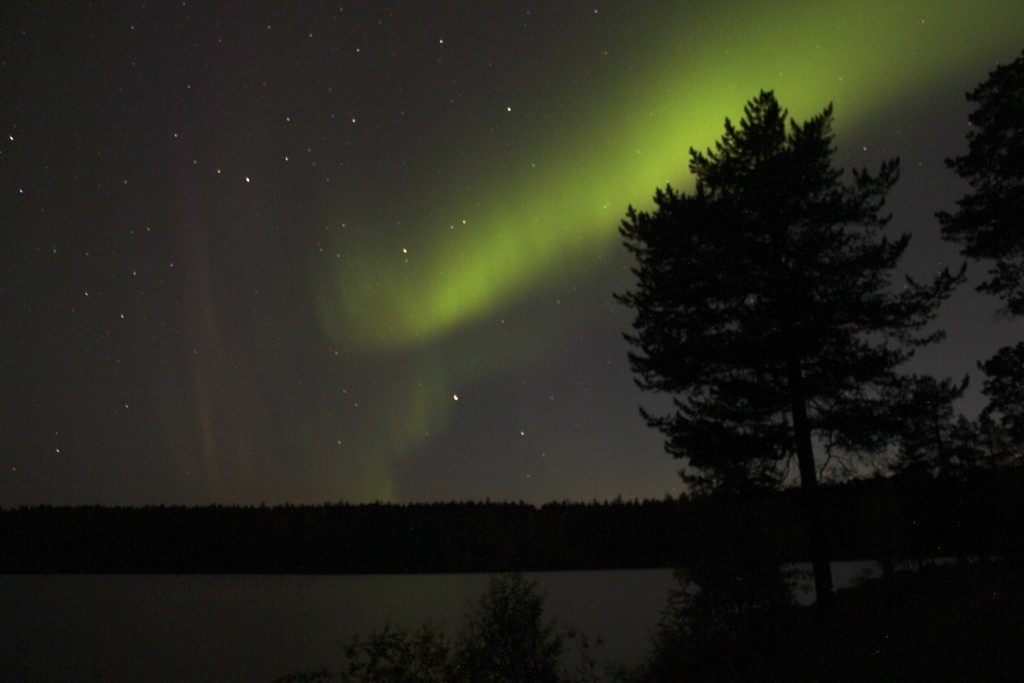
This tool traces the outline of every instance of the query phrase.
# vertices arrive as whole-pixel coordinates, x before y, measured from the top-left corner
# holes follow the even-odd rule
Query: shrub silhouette
[[[365,639],[355,639],[345,648],[349,669],[342,677],[343,681],[370,681],[377,683],[447,683],[455,678],[450,646],[442,630],[430,621],[411,631],[393,628],[389,625]]]
[[[564,650],[564,637],[555,631],[554,624],[543,621],[543,597],[535,583],[517,573],[493,579],[487,592],[481,597],[475,610],[466,618],[457,653],[460,673],[464,679],[481,683],[545,683],[563,680],[558,671],[559,660]]]
[[[339,673],[323,670],[294,673],[278,679],[274,683],[581,683],[598,680],[588,641],[570,630],[558,629],[553,622],[544,620],[544,596],[536,583],[517,573],[492,578],[489,587],[465,619],[458,636],[453,642],[438,625],[428,621],[413,631],[387,624],[383,629],[364,637],[354,637],[345,648],[347,670]],[[562,658],[567,641],[578,641],[582,657],[578,670],[570,672],[563,665]]]
[[[776,646],[777,629],[793,606],[789,592],[791,579],[781,567],[760,563],[742,568],[723,568],[720,575],[680,568],[676,570],[676,587],[671,593],[654,635],[646,661],[617,680],[638,683],[672,683],[684,674],[687,680],[757,680],[756,667],[761,654],[772,651]]]
[[[794,585],[798,573],[782,563],[771,531],[761,524],[752,524],[752,505],[734,515],[718,514],[715,532],[694,530],[695,545],[689,560],[675,570],[675,586],[662,613],[645,662],[618,678],[633,683],[672,683],[679,680],[759,680],[759,657],[776,649],[779,629],[794,609]]]

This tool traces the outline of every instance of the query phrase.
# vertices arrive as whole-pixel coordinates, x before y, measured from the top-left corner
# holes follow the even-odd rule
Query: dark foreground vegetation
[[[466,615],[455,639],[446,636],[444,626],[428,622],[411,631],[390,626],[364,637],[356,637],[345,646],[346,669],[340,673],[324,669],[297,673],[277,679],[275,683],[491,683],[518,681],[525,683],[570,683],[599,680],[598,664],[586,639],[544,618],[544,597],[535,583],[516,573],[495,577],[472,611]]]
[[[829,614],[794,605],[786,593],[764,592],[765,583],[739,591],[725,589],[727,581],[697,586],[685,570],[678,571],[679,586],[670,599],[644,661],[632,668],[600,660],[600,642],[593,645],[570,629],[543,618],[543,596],[535,584],[518,575],[497,576],[452,639],[440,625],[427,623],[413,630],[390,627],[350,641],[345,647],[346,663],[343,671],[317,670],[295,673],[279,679],[275,683],[439,683],[443,681],[590,683],[601,680],[623,683],[673,683],[679,681],[935,681],[962,680],[999,681],[1022,680],[1024,669],[1024,566],[1003,560],[923,566],[837,592]]]
[[[756,546],[782,562],[804,561],[809,557],[808,542],[796,520],[800,512],[797,491],[765,492],[748,495],[601,503],[551,503],[538,508],[527,504],[481,503],[392,504],[259,507],[30,507],[0,510],[0,573],[391,573],[531,571],[675,566],[708,554],[709,547],[727,554],[730,545]],[[948,556],[1022,556],[1024,549],[1024,468],[972,471],[946,478],[908,475],[824,487],[824,521],[832,541],[831,558],[894,560]]]
[[[859,587],[838,591],[832,615],[824,619],[810,608],[797,609],[793,619],[779,625],[761,672],[750,671],[748,679],[772,680],[833,681],[873,680],[926,681],[953,680],[996,681],[1022,680],[1024,676],[1024,616],[1024,572],[1020,564],[1001,562],[922,567],[916,571],[896,572],[891,582],[872,580]],[[799,650],[791,644],[801,643]]]

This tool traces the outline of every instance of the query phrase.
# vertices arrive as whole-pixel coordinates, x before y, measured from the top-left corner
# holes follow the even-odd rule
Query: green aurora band
[[[1024,4],[935,2],[794,3],[755,3],[741,17],[721,15],[675,22],[649,44],[657,45],[635,78],[592,98],[606,106],[595,107],[591,119],[554,131],[534,149],[489,161],[491,181],[468,197],[439,190],[430,194],[451,197],[442,211],[425,208],[421,215],[436,237],[423,245],[410,245],[408,259],[395,246],[380,254],[364,248],[324,275],[321,318],[329,334],[368,349],[395,349],[429,341],[543,285],[547,273],[574,274],[596,263],[595,256],[617,244],[617,223],[628,203],[646,205],[655,186],[669,182],[686,187],[686,149],[707,146],[720,135],[725,114],[737,117],[744,102],[763,88],[774,89],[796,119],[803,120],[834,101],[839,133],[851,129],[889,99],[906,99],[955,73],[982,73],[999,59],[1011,59],[1020,48]]]
[[[744,103],[762,89],[773,89],[796,120],[804,120],[834,102],[840,143],[887,106],[912,108],[918,95],[962,80],[967,88],[999,62],[1013,60],[1024,42],[1024,2],[900,1],[879,0],[862,2],[723,3],[723,7],[659,7],[658,32],[646,37],[644,50],[612,46],[628,53],[636,69],[605,78],[603,90],[571,104],[571,115],[545,125],[529,147],[502,148],[500,157],[483,152],[466,157],[466,152],[487,145],[468,133],[462,145],[437,151],[442,167],[455,155],[470,161],[442,174],[415,199],[417,225],[396,244],[341,235],[329,247],[341,256],[314,263],[313,283],[321,325],[336,346],[403,369],[404,383],[390,402],[377,434],[388,433],[385,442],[352,443],[350,449],[367,449],[360,489],[367,500],[395,498],[392,464],[430,434],[443,431],[451,418],[453,387],[463,387],[517,363],[543,357],[564,342],[528,336],[507,340],[482,329],[505,309],[555,283],[577,281],[594,271],[619,244],[617,226],[629,203],[646,209],[655,187],[668,183],[689,188],[688,148],[705,148],[721,135],[724,117],[739,118]],[[478,362],[467,362],[451,349],[468,341]],[[950,140],[951,155],[960,140]],[[373,225],[361,234],[374,235]]]

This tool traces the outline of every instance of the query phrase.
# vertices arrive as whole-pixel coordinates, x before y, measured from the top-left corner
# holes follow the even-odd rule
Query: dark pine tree
[[[900,381],[895,371],[919,346],[941,339],[941,332],[922,332],[939,304],[962,278],[945,272],[929,285],[908,280],[896,289],[889,279],[910,241],[906,234],[891,242],[882,235],[889,218],[880,214],[886,194],[898,178],[898,159],[883,163],[877,174],[855,170],[846,182],[842,170],[833,167],[832,107],[801,125],[791,122],[770,91],[747,103],[739,127],[726,120],[724,137],[706,154],[690,149],[690,169],[697,179],[693,194],[657,189],[653,214],[630,209],[620,228],[626,247],[636,257],[636,289],[616,296],[636,313],[629,358],[641,388],[673,396],[673,412],[658,417],[640,409],[647,421],[666,435],[666,451],[688,462],[682,477],[697,488],[730,489],[782,484],[788,463],[795,458],[804,492],[806,529],[812,545],[816,588],[822,609],[829,603],[832,589],[828,544],[819,510],[818,475],[814,446],[816,439],[845,454],[876,452],[894,437],[889,403]]]
[[[947,379],[939,381],[932,377],[906,377],[903,400],[898,402],[891,415],[899,424],[899,456],[895,464],[896,471],[934,476],[950,476],[978,465],[982,457],[976,446],[976,428],[961,415],[956,414],[954,403],[962,397],[969,383],[969,378],[965,377],[959,384]]]
[[[966,155],[947,160],[947,165],[969,182],[971,189],[958,203],[956,213],[938,213],[944,239],[960,243],[963,256],[994,261],[986,279],[977,288],[1002,299],[1005,314],[1024,317],[1024,53],[1010,64],[998,67],[966,99],[978,106],[969,117],[972,128],[967,137],[969,147]],[[1024,342],[1004,348],[980,366],[987,377],[983,389],[990,401],[986,413],[1000,417],[1003,426],[1019,446],[1024,443]]]

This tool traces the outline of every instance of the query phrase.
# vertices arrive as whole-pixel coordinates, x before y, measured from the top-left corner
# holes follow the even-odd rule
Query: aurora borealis
[[[907,270],[921,275],[958,260],[955,247],[940,243],[934,212],[947,207],[965,190],[941,161],[965,150],[967,104],[962,94],[1024,49],[1024,5],[1018,2],[424,2],[305,4],[215,3],[22,4],[4,16],[2,139],[0,143],[4,233],[0,505],[47,503],[226,503],[482,499],[543,500],[657,496],[681,490],[674,463],[637,415],[637,405],[656,402],[633,387],[621,336],[631,319],[610,297],[630,284],[629,261],[615,230],[629,203],[645,207],[656,186],[687,186],[687,148],[709,146],[759,89],[771,89],[800,121],[834,102],[840,163],[849,168],[901,155],[904,174],[892,197],[893,230],[914,232]],[[920,359],[919,369],[959,377],[1021,330],[993,319],[996,304],[965,289],[948,304],[940,320],[950,338]],[[964,411],[979,407],[976,385]]]

